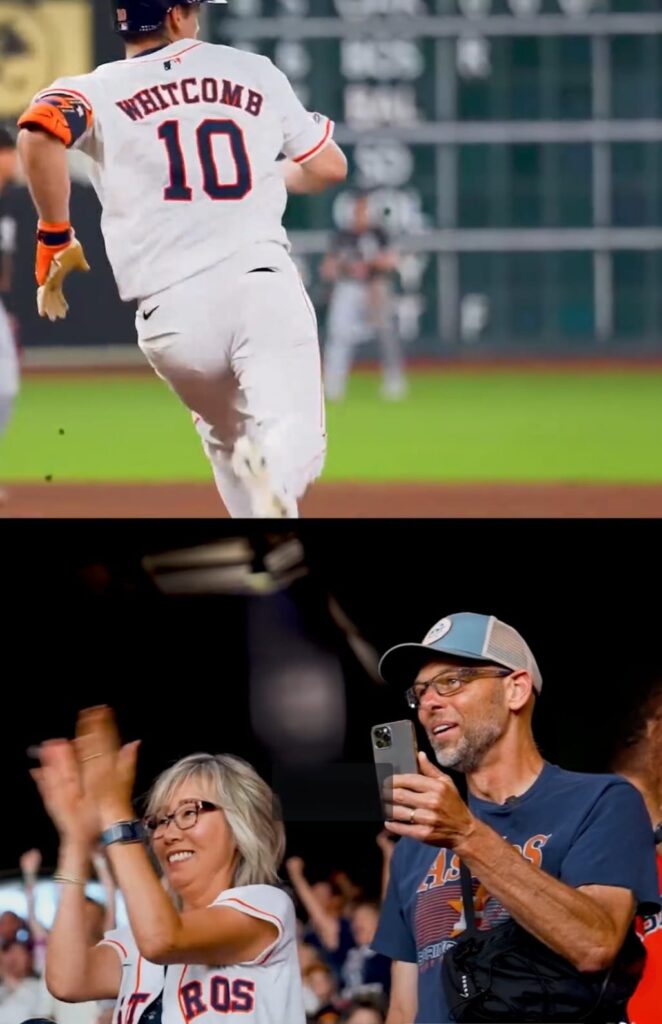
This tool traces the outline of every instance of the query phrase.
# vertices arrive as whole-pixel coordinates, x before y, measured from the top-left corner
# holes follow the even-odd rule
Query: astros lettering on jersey
[[[107,933],[102,943],[113,947],[122,961],[122,980],[114,1020],[115,1024],[137,1024],[141,1019],[150,1020],[150,1009],[159,1007],[158,1024],[217,1024],[221,1019],[228,1024],[304,1024],[305,1017],[296,942],[294,906],[288,895],[278,887],[267,885],[250,885],[225,890],[214,902],[213,906],[224,906],[273,923],[279,931],[276,940],[253,961],[216,967],[185,965],[164,967],[153,964],[140,955],[130,929],[124,928]]]

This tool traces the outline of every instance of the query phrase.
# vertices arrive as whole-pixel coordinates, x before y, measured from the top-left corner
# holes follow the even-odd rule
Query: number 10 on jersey
[[[252,190],[252,174],[242,129],[234,120],[224,120],[206,119],[200,123],[195,131],[198,156],[202,171],[202,189],[213,201],[241,200]],[[188,172],[181,141],[181,123],[177,120],[168,120],[159,126],[158,135],[165,145],[169,162],[170,182],[164,191],[163,199],[167,201],[192,201],[194,197],[193,190],[188,183]],[[221,136],[229,147],[236,169],[236,180],[228,184],[221,181],[214,154],[214,142]]]

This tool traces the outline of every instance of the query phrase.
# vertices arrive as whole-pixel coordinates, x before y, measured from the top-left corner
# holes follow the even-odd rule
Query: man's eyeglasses
[[[187,830],[192,828],[198,823],[199,814],[221,809],[217,804],[203,800],[185,802],[177,808],[172,814],[160,816],[150,816],[143,819],[143,824],[150,838],[154,839],[162,837],[165,833],[171,821],[181,830]]]
[[[480,678],[494,678],[505,677],[513,673],[511,669],[488,668],[483,670],[466,667],[457,669],[450,672],[444,672],[426,682],[417,682],[407,689],[405,696],[408,706],[412,709],[418,708],[422,699],[428,688],[432,686],[438,696],[446,696],[456,694],[468,683]]]

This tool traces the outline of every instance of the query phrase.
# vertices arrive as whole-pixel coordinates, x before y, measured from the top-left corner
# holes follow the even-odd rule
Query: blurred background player
[[[367,194],[361,193],[356,197],[351,228],[337,232],[320,268],[321,277],[333,287],[328,310],[324,356],[324,376],[326,397],[330,400],[341,400],[344,396],[357,345],[373,339],[378,342],[383,379],[382,394],[385,399],[402,398],[407,390],[400,341],[397,327],[394,294],[394,276],[398,263],[397,255],[391,246],[385,231],[374,223]]]
[[[19,388],[19,365],[16,338],[17,324],[12,312],[11,292],[13,281],[14,257],[16,245],[17,222],[14,210],[14,181],[17,165],[16,151],[14,138],[6,128],[0,126],[0,438],[5,433]],[[0,505],[7,500],[7,493],[0,487]]]

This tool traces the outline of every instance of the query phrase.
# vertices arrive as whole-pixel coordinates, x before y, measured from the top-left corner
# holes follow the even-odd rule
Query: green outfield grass
[[[640,371],[586,372],[421,372],[412,376],[410,395],[400,403],[380,400],[378,377],[362,373],[353,378],[346,401],[328,408],[329,450],[324,480],[392,481],[529,481],[546,480],[662,482],[662,371],[653,369]],[[188,414],[160,381],[148,375],[131,377],[106,374],[95,376],[27,376],[8,434],[0,445],[0,479],[4,481],[39,481],[50,475],[56,481],[192,481],[209,479],[209,470]]]

